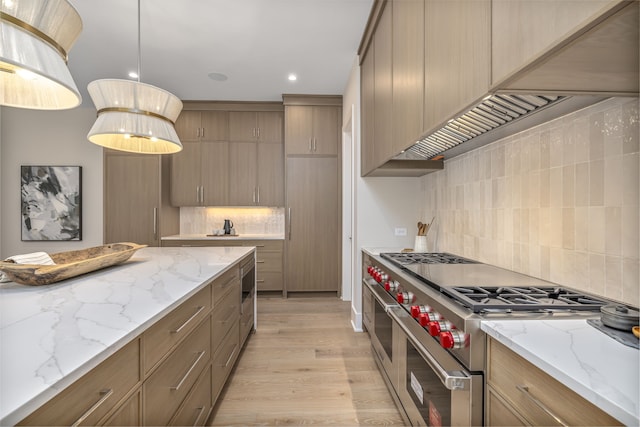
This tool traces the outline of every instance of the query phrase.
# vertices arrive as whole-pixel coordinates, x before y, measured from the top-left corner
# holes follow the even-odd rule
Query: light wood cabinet
[[[160,238],[164,235],[171,235],[179,232],[179,210],[171,205],[169,199],[170,159],[166,156],[132,154],[104,149],[104,243],[131,242],[153,246],[160,246]]]
[[[286,155],[338,155],[340,137],[341,107],[335,106],[297,105],[285,105],[286,120],[285,127]]]
[[[176,414],[168,425],[175,426],[205,426],[213,408],[212,403],[212,372],[210,364],[198,379],[192,390],[185,400]]]
[[[286,292],[309,291],[339,291],[340,257],[339,165],[337,157],[314,158],[310,157],[288,157],[286,166],[287,180],[287,199],[288,225],[286,245]]]
[[[583,0],[547,2],[528,0],[493,0],[491,25],[492,31],[492,86],[497,89],[515,91],[537,91],[546,90],[567,93],[572,92],[638,94],[638,2],[619,0]]]
[[[488,341],[488,354],[487,385],[488,395],[486,415],[487,425],[543,425],[547,426],[558,425],[621,425],[618,421],[607,414],[505,346],[489,336]]]
[[[373,333],[372,326],[373,328],[374,314],[374,299],[373,295],[367,286],[363,285],[362,288],[362,304],[363,320],[362,322],[366,330]]]
[[[229,240],[164,240],[161,246],[168,247],[193,246],[256,246],[256,259],[257,269],[256,273],[257,291],[283,291],[283,264],[284,240],[257,240],[231,239]]]
[[[423,121],[425,73],[425,42],[424,31],[430,27],[425,24],[425,0],[403,0],[392,2],[392,96],[393,100],[392,123],[392,155],[399,153],[415,143],[423,133]],[[446,42],[446,36],[442,35],[437,39],[441,42]]]
[[[392,49],[392,26],[393,8],[391,2],[386,2],[379,20],[373,37],[374,61],[374,122],[373,126],[374,136],[373,141],[376,167],[380,165],[395,155],[393,139],[393,75],[392,62],[393,58]]]
[[[124,397],[139,384],[142,378],[139,365],[140,341],[136,339],[122,348],[69,387],[19,423],[19,425],[96,425],[116,407]]]
[[[228,116],[228,112],[224,111],[207,111],[183,110],[176,121],[175,128],[181,142],[190,141],[229,141]]]
[[[141,391],[139,388],[135,393],[120,406],[107,420],[103,425],[116,427],[123,426],[137,426],[142,425],[142,414]]]
[[[213,369],[213,374],[212,383],[213,381],[212,393],[214,401],[218,398],[231,371],[238,357],[240,349],[239,323],[235,323],[224,338],[214,353],[212,365]]]
[[[229,133],[231,141],[241,141],[248,142],[252,141],[282,143],[283,138],[283,114],[280,112],[271,112],[233,111],[229,113]]]
[[[491,56],[490,45],[491,0],[464,1],[458,0],[430,0],[425,3],[424,20],[425,33],[424,110],[424,125],[421,133],[430,133],[442,127],[446,122],[457,114],[480,101],[488,92],[490,81],[490,60]]]
[[[375,109],[374,98],[375,89],[374,82],[374,50],[371,46],[364,54],[363,60],[360,65],[361,73],[361,171],[361,175],[365,176],[371,172],[377,167],[375,151],[375,133],[374,126],[375,122],[374,109]]]
[[[284,206],[284,164],[283,143],[231,142],[228,167],[229,173],[229,192],[228,205],[233,206]]]

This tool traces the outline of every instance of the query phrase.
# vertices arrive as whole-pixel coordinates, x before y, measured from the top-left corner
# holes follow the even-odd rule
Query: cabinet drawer
[[[247,297],[242,304],[242,313],[240,319],[240,344],[242,347],[254,324],[254,297]]]
[[[282,253],[274,252],[258,252],[256,258],[256,262],[258,275],[262,272],[283,272],[283,266]]]
[[[257,275],[257,291],[281,291],[283,288],[283,272],[259,272]]]
[[[215,308],[212,315],[213,319],[212,330],[212,345],[213,351],[215,351],[234,324],[238,323],[240,311],[240,295],[235,292],[229,292],[224,298]]]
[[[549,412],[569,425],[620,425],[619,422],[517,354],[493,339],[489,339],[488,384],[527,421],[533,425],[560,425]]]
[[[211,329],[210,318],[207,318],[184,340],[145,382],[143,386],[145,425],[166,425],[182,402],[202,371],[210,363],[210,339]]]
[[[283,240],[243,240],[242,243],[243,246],[255,246],[258,253],[265,252],[283,252]]]
[[[224,274],[214,281],[212,289],[213,293],[213,307],[214,309],[223,303],[223,302],[229,293],[237,294],[238,298],[240,298],[240,274],[239,267],[236,265],[230,270],[224,273]]]
[[[80,425],[94,425],[119,403],[122,398],[133,388],[138,384],[141,379],[139,361],[140,347],[139,340],[136,339],[111,356],[91,371],[19,423],[21,425],[71,425],[76,423]]]
[[[114,414],[109,417],[107,421],[102,425],[107,426],[138,426],[142,425],[141,410],[141,391],[140,389],[128,399],[118,408]]]
[[[239,322],[236,322],[224,339],[220,346],[215,351],[212,367],[213,381],[213,389],[214,403],[223,387],[231,371],[238,356],[240,348],[239,345]]]
[[[487,425],[499,427],[502,426],[507,427],[524,426],[528,425],[517,414],[515,410],[496,393],[490,385],[487,388],[488,393],[487,398]]]
[[[169,425],[178,426],[201,426],[205,425],[212,410],[212,388],[211,365],[205,371],[198,380],[192,391],[174,417],[171,421]]]
[[[211,288],[207,286],[144,332],[144,358],[144,370],[147,375],[168,352],[172,348],[193,330],[195,326],[199,324],[201,320],[208,316],[211,308]]]

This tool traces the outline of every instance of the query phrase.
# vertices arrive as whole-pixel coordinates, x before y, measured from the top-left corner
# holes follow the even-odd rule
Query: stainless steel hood
[[[479,103],[464,113],[450,120],[441,128],[425,137],[393,159],[398,160],[420,160],[431,159],[444,153],[446,158],[450,158],[494,141],[514,134],[593,104],[607,98],[596,96],[575,96],[533,95],[519,94],[515,95],[495,94],[486,97]]]

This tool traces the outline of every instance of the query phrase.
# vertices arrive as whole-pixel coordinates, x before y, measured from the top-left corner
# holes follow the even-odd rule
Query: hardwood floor
[[[314,424],[338,426],[357,425],[404,425],[372,357],[368,334],[354,332],[350,324],[350,305],[336,297],[260,297],[258,299],[258,329],[248,340],[235,369],[214,410],[210,425],[291,425]]]

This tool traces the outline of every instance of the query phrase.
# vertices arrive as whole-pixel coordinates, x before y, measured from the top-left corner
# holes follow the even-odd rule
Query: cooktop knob
[[[384,283],[385,290],[389,292],[398,290],[399,286],[399,282],[392,280],[390,280]]]
[[[397,295],[397,301],[402,304],[407,304],[411,303],[415,301],[415,295],[411,292],[399,292]]]
[[[431,321],[432,322],[437,321],[442,319],[442,317],[439,313],[435,312],[430,312],[426,313],[420,313],[417,319],[419,323],[422,327],[427,327]]]
[[[413,318],[417,318],[421,313],[428,313],[433,311],[432,307],[431,307],[427,305],[413,305],[415,306],[411,306],[411,314]]]
[[[449,321],[445,320],[436,320],[430,321],[427,325],[427,330],[431,336],[438,336],[441,332],[446,331],[450,331],[456,328]]]
[[[458,330],[452,330],[439,333],[439,340],[442,347],[446,349],[456,349],[465,347],[469,345],[469,336],[462,331]]]

